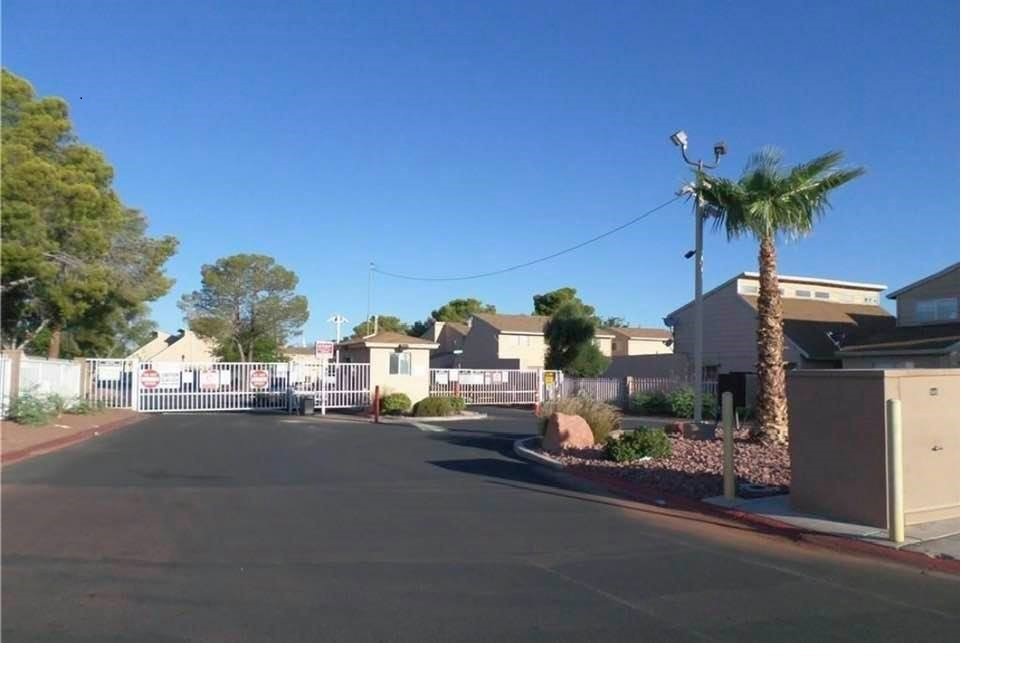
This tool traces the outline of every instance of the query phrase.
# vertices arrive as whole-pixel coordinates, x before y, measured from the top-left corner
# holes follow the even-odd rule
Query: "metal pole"
[[[370,262],[368,272],[368,280],[367,303],[367,313],[366,317],[367,327],[369,325],[371,310],[372,275],[374,267],[374,262]]]
[[[889,399],[886,403],[888,494],[889,539],[894,542],[901,544],[904,540],[903,474],[901,400],[896,399]]]
[[[723,486],[725,498],[731,499],[735,498],[734,442],[734,420],[733,397],[731,392],[724,392],[722,396],[723,428]]]
[[[698,180],[694,185],[695,213],[695,261],[694,284],[694,315],[693,370],[694,375],[693,386],[693,417],[695,422],[700,422],[702,418],[703,378],[703,293],[702,282],[703,260],[703,207],[700,195],[699,178],[698,173]]]

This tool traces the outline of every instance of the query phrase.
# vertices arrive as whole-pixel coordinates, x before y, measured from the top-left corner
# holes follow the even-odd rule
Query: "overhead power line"
[[[497,270],[469,275],[453,276],[416,276],[385,271],[375,266],[371,267],[373,272],[395,278],[418,281],[455,281],[468,280],[493,276],[520,269],[553,259],[598,241],[635,224],[679,200],[682,196],[676,196],[624,223],[584,241],[554,253],[545,256]]]

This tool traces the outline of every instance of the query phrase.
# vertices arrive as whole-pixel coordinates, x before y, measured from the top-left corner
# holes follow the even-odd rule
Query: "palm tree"
[[[783,168],[781,151],[768,146],[751,156],[741,177],[736,181],[713,177],[703,172],[697,172],[700,200],[710,207],[715,226],[724,226],[728,240],[751,234],[759,243],[759,292],[757,300],[758,327],[757,332],[759,393],[755,437],[762,443],[776,445],[788,444],[788,416],[783,355],[784,342],[782,305],[778,279],[776,240],[778,235],[791,240],[809,234],[830,205],[828,199],[831,191],[865,173],[862,167],[839,169],[844,154],[835,150],[792,168]]]

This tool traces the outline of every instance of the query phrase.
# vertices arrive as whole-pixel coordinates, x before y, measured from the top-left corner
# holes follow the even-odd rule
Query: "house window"
[[[830,299],[830,293],[822,291],[815,291],[813,296],[817,299],[821,299],[825,300]]]
[[[811,291],[809,290],[803,290],[797,289],[795,293],[797,297],[804,297],[808,298],[811,297]]]
[[[915,321],[921,323],[955,321],[959,319],[959,303],[958,298],[944,298],[940,299],[924,300],[915,303],[914,316]]]
[[[878,296],[867,296],[863,298],[864,304],[879,304]]]
[[[411,365],[411,352],[394,352],[389,355],[389,375],[412,375]]]

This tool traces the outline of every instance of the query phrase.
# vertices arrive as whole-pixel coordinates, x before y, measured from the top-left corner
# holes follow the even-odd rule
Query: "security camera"
[[[671,141],[677,146],[678,146],[686,150],[688,139],[686,134],[684,130],[680,130],[670,136]]]
[[[714,146],[714,153],[716,157],[721,157],[726,155],[727,151],[726,145],[724,141],[718,141]]]

